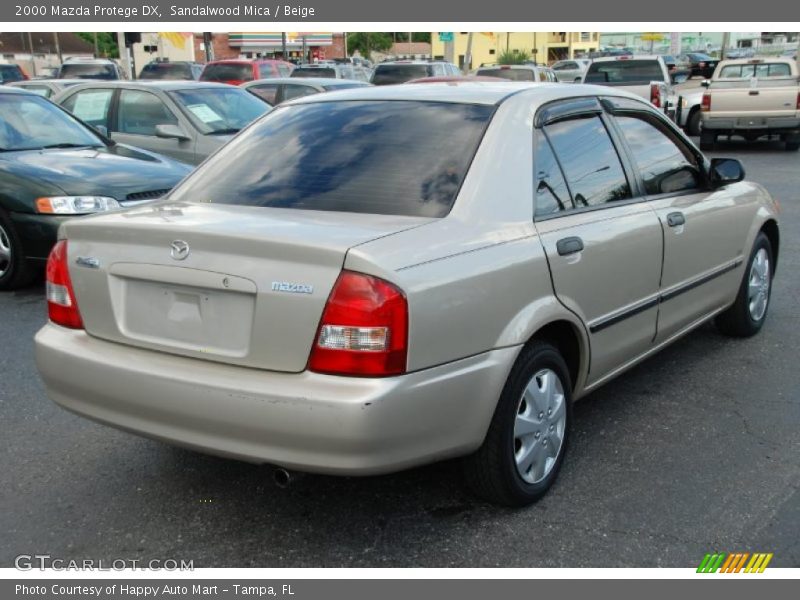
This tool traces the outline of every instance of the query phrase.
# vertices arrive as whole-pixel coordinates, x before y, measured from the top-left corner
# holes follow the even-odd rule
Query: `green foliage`
[[[384,51],[389,49],[393,42],[391,34],[384,32],[355,32],[347,34],[347,42],[348,52],[351,54],[358,50],[361,55],[369,59],[371,51]]]
[[[519,51],[515,52],[511,51],[504,51],[499,55],[497,60],[499,64],[513,65],[518,64],[522,64],[531,60],[529,53],[526,51]]]
[[[110,58],[119,58],[119,53],[116,38],[116,33],[104,32],[97,32],[99,57]],[[76,32],[77,36],[91,44],[94,45],[94,32]]]

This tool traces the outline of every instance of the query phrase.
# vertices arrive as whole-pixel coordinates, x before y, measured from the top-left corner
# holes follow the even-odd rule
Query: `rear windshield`
[[[534,72],[529,69],[513,69],[491,68],[479,69],[476,75],[483,76],[489,76],[501,78],[513,81],[535,81]]]
[[[743,78],[784,77],[790,77],[791,73],[790,66],[785,63],[758,63],[754,64],[750,64],[728,65],[723,67],[720,72],[719,78]]]
[[[177,201],[202,202],[314,210],[396,215],[442,217],[449,212],[494,109],[492,106],[410,101],[349,101],[300,104],[277,109],[228,144],[176,189],[170,198]]]
[[[161,80],[190,80],[194,79],[190,65],[171,64],[165,63],[150,63],[143,68],[140,74],[140,79]]]
[[[646,85],[653,81],[663,81],[663,73],[659,62],[655,60],[617,60],[613,61],[595,62],[590,65],[585,79],[585,83],[603,84],[612,86],[619,85]]]
[[[330,78],[336,78],[336,70],[333,68],[304,68],[300,67],[294,69],[291,74],[291,78],[311,78],[315,77]]]
[[[6,83],[24,80],[25,78],[22,73],[21,69],[15,65],[0,65],[0,83]]]
[[[67,63],[62,65],[59,74],[59,78],[95,79],[106,80],[114,80],[118,79],[116,69],[111,64],[89,64]]]
[[[253,79],[253,68],[251,64],[234,64],[210,64],[206,66],[201,75],[200,79],[204,81],[245,81]]]
[[[376,68],[373,76],[372,83],[378,85],[398,84],[406,82],[413,79],[425,77],[433,75],[431,66],[427,65],[405,64],[407,65],[381,65]]]

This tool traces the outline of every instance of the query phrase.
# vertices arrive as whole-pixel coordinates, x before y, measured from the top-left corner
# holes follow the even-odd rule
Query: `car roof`
[[[247,88],[265,84],[286,84],[330,87],[350,85],[356,84],[361,86],[370,87],[369,83],[363,81],[348,79],[338,79],[319,77],[297,78],[285,77],[283,78],[267,78],[249,81],[240,85],[239,87]]]
[[[631,57],[625,56],[614,56],[600,57],[593,59],[593,63],[608,62],[629,62],[635,60],[658,60],[663,58],[658,55],[636,55]]]
[[[19,94],[29,95],[34,96],[39,96],[32,92],[21,87],[13,87],[6,85],[2,85],[0,88],[0,93]]]
[[[123,87],[127,88],[152,89],[167,91],[172,91],[189,89],[208,88],[230,89],[236,86],[231,86],[227,84],[211,82],[184,80],[138,80],[134,81],[118,80],[113,81],[84,79],[81,84],[71,87],[70,92],[74,89],[82,89],[88,87],[106,87],[110,88]]]
[[[650,106],[645,100],[629,92],[604,86],[579,84],[510,82],[504,80],[503,82],[481,82],[475,81],[432,83],[424,85],[408,84],[361,87],[348,89],[294,99],[289,103],[294,104],[321,102],[382,100],[389,101],[402,100],[491,105],[499,104],[511,96],[522,95],[533,104],[549,102],[555,100],[586,96],[612,96],[629,98]]]
[[[484,70],[499,70],[520,69],[524,69],[531,70],[539,68],[549,68],[543,65],[537,65],[527,64],[519,65],[497,64],[479,67],[477,70],[479,71]]]
[[[205,64],[206,66],[210,65],[219,64],[246,64],[269,63],[284,63],[288,62],[278,59],[265,59],[259,58],[257,59],[237,58],[235,59],[223,59],[211,61]]]

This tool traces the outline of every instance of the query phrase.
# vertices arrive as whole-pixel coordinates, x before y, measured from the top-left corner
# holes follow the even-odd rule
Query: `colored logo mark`
[[[696,571],[698,573],[737,573],[741,572],[746,573],[763,573],[767,567],[773,556],[773,553],[706,553]]]

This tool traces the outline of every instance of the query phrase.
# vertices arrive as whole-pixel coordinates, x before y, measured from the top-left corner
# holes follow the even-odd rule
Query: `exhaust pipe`
[[[282,489],[286,489],[292,485],[297,478],[297,474],[290,473],[288,470],[279,467],[273,470],[273,478],[276,486]]]

